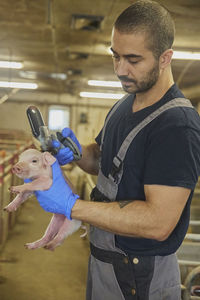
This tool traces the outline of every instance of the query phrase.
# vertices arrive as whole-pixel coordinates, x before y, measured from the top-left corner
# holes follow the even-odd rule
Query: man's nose
[[[121,59],[116,63],[115,68],[115,72],[117,75],[118,76],[128,76],[129,74],[129,68],[128,63],[125,59]]]

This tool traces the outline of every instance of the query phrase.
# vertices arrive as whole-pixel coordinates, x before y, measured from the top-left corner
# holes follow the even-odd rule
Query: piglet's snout
[[[25,166],[22,166],[24,165],[19,163],[17,164],[12,167],[12,171],[13,173],[18,175],[21,174],[22,174],[23,170],[24,172]]]

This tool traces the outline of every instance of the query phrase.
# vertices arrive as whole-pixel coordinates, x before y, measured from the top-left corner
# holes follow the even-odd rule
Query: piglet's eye
[[[37,160],[32,160],[33,163],[37,163]]]

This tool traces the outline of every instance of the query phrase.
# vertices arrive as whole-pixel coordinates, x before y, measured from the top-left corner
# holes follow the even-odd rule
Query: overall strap
[[[163,105],[148,116],[131,131],[125,139],[122,144],[116,156],[114,157],[113,162],[111,173],[109,174],[109,178],[119,183],[120,179],[117,175],[121,168],[128,149],[130,145],[135,137],[143,128],[160,115],[160,114],[169,109],[177,107],[186,107],[193,108],[192,104],[191,104],[190,100],[183,98],[175,98]]]
[[[131,95],[126,95],[121,99],[119,100],[110,113],[105,121],[103,129],[102,128],[101,142],[100,146],[100,150],[102,150],[102,147],[104,139],[105,131],[107,124],[111,117],[118,108],[122,103],[123,102]]]

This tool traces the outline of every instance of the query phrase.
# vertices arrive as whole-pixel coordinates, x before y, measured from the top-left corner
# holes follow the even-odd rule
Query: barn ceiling
[[[113,70],[111,58],[109,52],[111,30],[113,22],[121,11],[135,1],[128,0],[16,0],[0,0],[0,60],[18,61],[23,62],[24,67],[20,70],[0,69],[0,80],[34,82],[38,84],[37,94],[52,94],[56,95],[67,94],[78,96],[80,91],[91,91],[95,89],[87,85],[88,79],[111,80],[116,80]],[[176,27],[176,37],[174,45],[174,50],[189,50],[200,52],[200,1],[194,0],[158,0],[169,9],[175,21]],[[174,77],[180,86],[193,101],[200,101],[200,61],[178,60],[173,60],[173,67]],[[13,91],[0,87],[0,98]],[[23,98],[23,91],[17,93]]]

